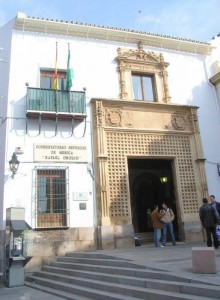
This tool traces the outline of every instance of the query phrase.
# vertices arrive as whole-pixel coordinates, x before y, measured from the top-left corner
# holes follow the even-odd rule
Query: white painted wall
[[[1,139],[0,146],[0,231],[4,226],[4,205],[3,201],[4,197],[5,167],[5,151],[6,135],[6,131],[7,125],[5,121],[5,118],[7,114],[8,100],[8,86],[9,82],[8,80],[9,76],[10,60],[11,38],[11,29],[13,25],[13,22],[10,22],[6,25],[0,28],[0,48],[2,48],[0,51],[0,57],[3,61],[0,61],[0,141]]]
[[[217,163],[220,163],[220,145],[219,147],[220,139],[220,93],[218,93],[220,88],[220,83],[216,88],[210,83],[210,87],[212,90],[212,95],[208,98],[206,102],[206,106],[203,108],[204,114],[202,121],[202,126],[204,134],[202,135],[205,152],[206,162],[206,169],[208,181],[209,189],[209,193],[215,195],[218,202],[220,202],[220,177],[217,171]],[[215,72],[220,72],[220,37],[216,37],[210,42],[215,48],[211,56],[206,57],[205,61],[206,69],[207,79],[209,79],[217,73]],[[219,62],[219,69],[218,71],[213,68],[213,63],[217,61]]]
[[[177,104],[190,105],[198,107],[198,118],[202,143],[203,147],[204,157],[206,159],[205,166],[206,170],[209,194],[215,194],[217,201],[220,200],[220,178],[217,171],[217,163],[220,163],[220,116],[219,103],[220,99],[216,96],[215,88],[210,84],[209,79],[213,74],[212,65],[213,61],[218,57],[220,57],[219,52],[220,48],[219,45],[213,54],[215,57],[206,57],[199,55],[169,51],[163,51],[165,61],[169,63],[168,69],[170,93],[172,98],[171,102]]]
[[[7,144],[3,145],[6,150],[6,164],[4,170],[6,177],[4,196],[4,211],[7,207],[20,205],[26,207],[26,221],[31,224],[32,216],[31,217],[33,198],[33,168],[39,164],[33,163],[33,144],[42,142],[47,143],[62,143],[85,144],[89,145],[89,163],[93,162],[92,157],[90,107],[90,99],[94,97],[102,98],[119,98],[119,83],[116,60],[118,47],[137,48],[134,45],[88,39],[34,33],[17,31],[13,33],[11,53],[10,74],[8,101],[8,112],[7,131],[8,135]],[[220,200],[220,178],[217,173],[216,163],[220,161],[220,144],[219,131],[220,127],[219,110],[219,104],[216,99],[213,87],[208,82],[211,72],[211,58],[189,53],[145,47],[146,51],[162,52],[166,61],[169,65],[168,69],[170,93],[172,98],[171,102],[177,104],[199,106],[198,114],[205,159],[209,192],[216,195]],[[87,90],[87,127],[85,137],[81,138],[83,130],[83,123],[75,129],[75,137],[70,137],[71,125],[67,131],[64,123],[59,125],[57,136],[53,136],[54,125],[50,123],[43,127],[42,135],[38,135],[37,128],[29,130],[27,135],[25,131],[25,119],[14,120],[10,117],[25,118],[25,103],[26,87],[24,83],[28,82],[30,87],[40,87],[40,68],[54,68],[56,42],[58,42],[58,69],[66,69],[68,42],[71,49],[71,59],[74,72],[73,90],[82,90],[85,86]],[[69,164],[69,193],[70,227],[91,226],[95,223],[95,193],[93,189],[93,181],[87,169],[87,164]],[[21,162],[18,173],[13,181],[9,176],[8,163],[16,146],[24,148],[24,154],[18,157]],[[79,202],[73,200],[73,192],[88,192],[87,210],[79,211]],[[60,131],[65,128],[64,132]]]
[[[29,126],[28,134],[26,134],[26,121],[25,117],[26,109],[26,88],[25,83],[29,82],[30,87],[40,87],[40,67],[47,68],[54,68],[55,62],[55,45],[57,40],[59,42],[58,57],[58,68],[66,70],[68,42],[62,38],[58,40],[57,38],[48,36],[48,39],[29,34],[25,35],[16,33],[13,37],[12,42],[12,49],[10,69],[10,77],[8,101],[9,105],[7,124],[7,129],[8,135],[6,147],[6,159],[5,172],[8,176],[5,185],[4,197],[5,201],[4,206],[4,211],[9,207],[18,206],[25,207],[26,215],[26,221],[34,228],[35,226],[33,217],[34,211],[34,198],[33,187],[34,183],[33,170],[36,166],[45,166],[49,163],[33,163],[33,147],[34,143],[38,143],[61,144],[61,143],[87,145],[88,147],[88,164],[92,162],[91,133],[91,124],[89,106],[90,97],[87,97],[87,109],[86,130],[84,138],[83,136],[85,123],[77,124],[74,130],[74,136],[71,136],[71,122],[58,122],[58,131],[55,137],[55,121],[42,122],[42,131],[40,135],[38,133],[38,122],[36,121],[34,126]],[[63,164],[52,163],[53,166],[64,166],[69,168],[69,223],[70,227],[89,227],[95,225],[94,208],[95,204],[94,200],[93,183],[93,179],[87,169],[87,163]],[[17,146],[24,148],[24,154],[18,156],[20,163],[18,172],[15,176],[15,179],[11,179],[8,163],[12,154]],[[74,192],[85,192],[88,196],[85,202],[87,206],[87,210],[80,210],[79,205],[82,201],[77,201],[73,199]],[[84,79],[76,84],[74,79],[74,90],[81,90],[85,86]]]

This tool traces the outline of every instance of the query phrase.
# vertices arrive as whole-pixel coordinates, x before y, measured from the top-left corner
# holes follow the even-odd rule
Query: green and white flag
[[[68,52],[67,67],[67,75],[66,90],[70,90],[72,86],[73,76],[74,78],[73,68],[71,68],[70,63],[70,59],[71,57],[70,52],[70,48],[68,43]]]

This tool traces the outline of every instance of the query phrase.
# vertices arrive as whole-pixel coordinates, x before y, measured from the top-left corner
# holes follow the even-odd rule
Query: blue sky
[[[79,22],[131,29],[152,33],[165,35],[201,41],[209,41],[220,32],[220,18],[219,14],[220,6],[220,0],[0,0],[0,27],[16,16],[18,11],[24,12],[27,16],[54,19]]]

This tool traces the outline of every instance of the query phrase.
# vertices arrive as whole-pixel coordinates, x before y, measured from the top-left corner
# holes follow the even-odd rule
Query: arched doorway
[[[162,201],[167,201],[174,212],[176,216],[174,223],[174,229],[177,240],[179,237],[178,226],[178,222],[175,199],[175,192],[173,180],[172,165],[172,160],[158,159],[128,159],[129,181],[130,186],[131,204],[132,222],[134,229],[134,233],[153,233],[153,229],[151,221],[150,214],[153,209],[154,205],[160,205]],[[162,182],[162,177],[165,178]]]
[[[154,204],[158,202],[160,198],[160,183],[157,177],[153,173],[142,172],[136,177],[133,183],[132,190],[132,202],[133,212],[132,216],[135,218],[133,223],[135,226],[135,232],[141,232],[152,231],[152,227],[151,220],[149,215],[153,208]]]

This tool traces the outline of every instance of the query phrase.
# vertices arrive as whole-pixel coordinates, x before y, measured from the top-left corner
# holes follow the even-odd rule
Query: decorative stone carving
[[[193,131],[195,132],[199,132],[199,127],[198,122],[197,111],[193,109],[191,111],[190,122],[192,122]]]
[[[165,69],[163,70],[161,75],[162,75],[164,90],[164,97],[163,99],[165,103],[169,103],[171,98],[169,93],[168,80],[168,73]]]
[[[153,76],[155,81],[155,100],[160,102],[169,103],[171,98],[169,93],[168,80],[168,74],[166,70],[169,64],[165,62],[162,53],[148,52],[144,50],[141,42],[138,43],[138,49],[131,49],[119,48],[117,49],[118,55],[116,59],[118,62],[119,79],[120,87],[120,95],[121,99],[133,99],[133,90],[131,78],[132,73],[139,73]]]
[[[186,126],[186,121],[183,115],[175,114],[171,116],[171,121],[174,128],[178,130],[185,130]]]
[[[130,49],[125,49],[119,48],[117,49],[118,55],[118,59],[122,58],[129,60],[135,60],[139,61],[143,60],[146,64],[146,62],[153,63],[161,63],[165,64],[164,62],[163,55],[161,54],[157,54],[153,52],[146,52],[145,50],[141,49],[134,49],[136,50]],[[168,65],[167,63],[166,65]]]
[[[102,102],[100,101],[99,103],[97,100],[96,105],[95,115],[97,118],[97,125],[98,127],[102,126],[103,110],[102,106]]]
[[[131,111],[125,111],[123,114],[123,122],[126,127],[133,128],[134,124],[133,116],[133,112]]]
[[[122,115],[122,113],[120,109],[106,109],[105,117],[106,121],[106,125],[108,125],[116,127],[121,127]]]

